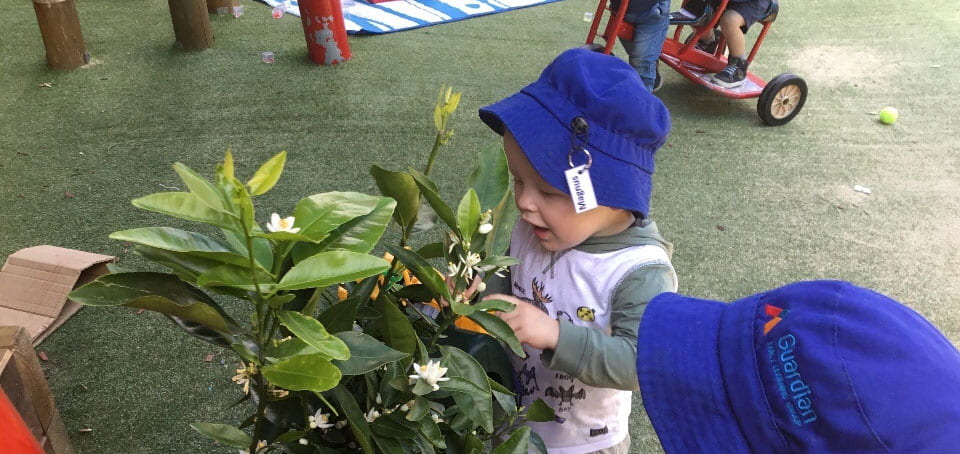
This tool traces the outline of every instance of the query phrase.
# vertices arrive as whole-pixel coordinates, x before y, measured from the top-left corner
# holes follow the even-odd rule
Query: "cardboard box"
[[[39,442],[46,454],[70,454],[74,452],[64,424],[56,408],[45,377],[27,331],[21,327],[0,326],[0,386],[18,411],[27,426]]]
[[[75,288],[108,273],[106,264],[113,261],[115,257],[46,245],[41,245],[20,250],[10,255],[0,272],[0,325],[25,327],[35,346],[79,309],[81,304],[67,300],[67,295]]]

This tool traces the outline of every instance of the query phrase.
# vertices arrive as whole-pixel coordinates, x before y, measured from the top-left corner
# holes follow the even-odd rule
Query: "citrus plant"
[[[456,210],[446,204],[428,175],[440,147],[453,135],[447,124],[461,96],[443,89],[435,110],[437,136],[425,171],[392,171],[375,166],[370,170],[383,196],[331,191],[302,198],[289,217],[273,213],[268,220],[259,218],[253,200],[278,184],[287,156],[283,151],[266,162],[244,183],[236,176],[230,151],[209,180],[180,162],[173,166],[189,191],[152,194],[132,201],[136,207],[205,225],[220,233],[218,237],[170,227],[144,227],[112,233],[111,238],[133,244],[134,251],[170,272],[115,272],[72,291],[71,299],[90,306],[130,306],[162,313],[186,333],[236,353],[240,364],[232,380],[239,385],[240,402],[251,406],[250,416],[238,425],[200,422],[191,425],[195,430],[241,452],[338,453],[525,453],[532,447],[546,452],[538,436],[522,425],[523,420],[552,420],[553,412],[540,401],[529,408],[518,408],[506,374],[494,375],[452,338],[464,340],[462,326],[486,333],[468,337],[474,343],[501,343],[517,354],[524,355],[511,328],[488,311],[510,311],[513,305],[504,301],[478,299],[485,282],[515,261],[502,255],[515,217],[503,150],[495,146],[484,150]],[[217,301],[223,297],[242,299],[246,313],[240,318],[229,315]],[[409,247],[411,236],[437,234],[432,226],[443,222],[439,240],[415,250]],[[392,218],[400,230],[399,244],[379,244]],[[381,258],[370,253],[378,244],[390,253]],[[439,260],[446,268],[443,273],[431,264]]]

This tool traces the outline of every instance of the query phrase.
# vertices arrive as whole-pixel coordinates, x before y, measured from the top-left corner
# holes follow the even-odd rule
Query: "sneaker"
[[[694,46],[695,48],[707,53],[712,54],[716,52],[719,42],[720,32],[715,28],[710,35],[705,36],[698,40]],[[686,38],[685,43],[689,43],[693,38],[696,32],[693,32]],[[709,36],[712,36],[712,39],[708,41],[703,40]]]
[[[730,57],[728,61],[728,65],[720,72],[715,75],[712,79],[713,83],[725,88],[736,88],[740,86],[745,82],[746,76],[746,72],[748,64],[746,59],[738,57]]]

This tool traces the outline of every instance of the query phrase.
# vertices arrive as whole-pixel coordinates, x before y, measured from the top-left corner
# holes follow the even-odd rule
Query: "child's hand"
[[[474,277],[474,278],[469,287],[461,294],[464,301],[469,301],[478,290],[483,283],[482,278],[478,275]],[[447,286],[451,294],[453,294],[455,290],[455,280],[451,277],[447,277],[445,280]],[[441,297],[441,303],[443,307],[448,307],[450,303]]]
[[[498,299],[507,301],[515,304],[516,308],[510,312],[499,312],[493,313],[504,321],[514,330],[519,341],[532,347],[543,350],[555,350],[559,339],[559,322],[549,316],[534,305],[510,295],[498,294],[488,295],[485,299]]]

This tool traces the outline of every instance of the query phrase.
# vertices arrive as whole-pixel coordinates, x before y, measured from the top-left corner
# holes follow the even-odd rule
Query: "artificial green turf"
[[[249,175],[261,161],[284,149],[290,153],[286,172],[278,187],[258,200],[261,221],[272,211],[289,212],[301,196],[332,190],[376,191],[368,167],[422,168],[432,141],[432,105],[439,85],[446,83],[465,94],[455,121],[456,135],[432,174],[448,199],[459,194],[475,151],[497,138],[476,119],[476,108],[509,94],[531,81],[560,50],[580,44],[588,32],[581,13],[595,9],[595,3],[573,0],[383,36],[350,38],[354,59],[334,68],[309,64],[298,18],[271,19],[268,6],[243,0],[247,13],[239,19],[212,16],[215,47],[199,53],[175,50],[167,3],[159,0],[80,0],[77,6],[92,65],[67,73],[46,70],[42,44],[32,7],[22,2],[5,10],[0,41],[0,258],[32,244],[49,244],[116,255],[124,267],[145,265],[106,235],[117,230],[154,224],[187,225],[132,208],[130,199],[181,185],[170,165],[179,160],[208,176],[227,148],[234,150],[239,173]],[[960,342],[960,126],[955,110],[960,80],[960,7],[954,0],[845,2],[821,0],[781,1],[781,13],[751,70],[768,79],[781,72],[797,72],[811,85],[807,105],[793,122],[780,128],[761,127],[753,101],[721,98],[665,69],[666,84],[659,95],[674,115],[670,142],[658,153],[652,215],[676,248],[674,258],[683,294],[728,300],[799,279],[832,278],[848,280],[887,293],[925,314],[955,343]],[[119,309],[84,309],[39,346],[51,359],[44,363],[59,408],[80,453],[224,452],[188,428],[190,421],[238,422],[242,411],[223,409],[240,391],[229,379],[235,367],[233,358],[183,335],[158,315]],[[656,437],[636,404],[633,452],[658,452]],[[887,105],[897,106],[902,116],[895,126],[883,126],[872,113]],[[260,51],[276,53],[274,65],[261,64]],[[852,191],[856,183],[873,189],[869,196]],[[202,362],[206,353],[217,353],[213,363]]]

